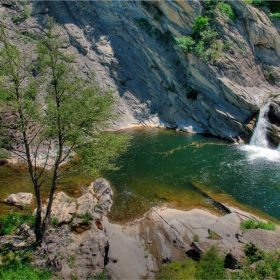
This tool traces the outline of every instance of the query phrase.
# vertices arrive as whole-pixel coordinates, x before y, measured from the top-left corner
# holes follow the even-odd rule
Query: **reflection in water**
[[[209,195],[219,202],[226,202],[230,204],[239,204],[246,205],[247,210],[259,210],[280,220],[280,159],[279,152],[266,149],[255,148],[251,146],[235,146],[228,142],[213,138],[160,129],[133,129],[120,132],[134,135],[128,152],[121,155],[117,162],[120,167],[118,171],[104,172],[103,176],[110,181],[115,191],[114,202],[110,218],[116,221],[132,219],[141,215],[152,207],[164,203],[171,204],[178,208],[187,209],[195,207],[206,208],[213,211],[217,211],[217,209],[205,194]],[[11,194],[20,191],[27,192],[33,191],[26,171],[5,166],[0,166],[0,200]],[[94,180],[94,178],[72,175],[60,182],[59,188],[72,196],[79,196],[79,188]],[[1,206],[1,214],[5,209]]]
[[[232,204],[245,204],[248,210],[257,209],[280,220],[279,204],[280,198],[280,175],[278,171],[280,166],[280,161],[274,161],[263,158],[256,158],[252,161],[252,156],[255,152],[251,154],[247,150],[247,146],[236,146],[226,141],[199,135],[190,135],[178,132],[158,129],[137,129],[123,132],[132,134],[134,138],[128,152],[120,157],[118,162],[122,167],[117,171],[106,173],[105,176],[116,189],[117,193],[110,218],[114,220],[124,220],[133,218],[142,214],[152,206],[163,203],[171,204],[176,207],[186,209],[194,207],[207,208],[211,210],[216,210],[206,198],[201,195],[198,188],[220,202],[226,202]]]

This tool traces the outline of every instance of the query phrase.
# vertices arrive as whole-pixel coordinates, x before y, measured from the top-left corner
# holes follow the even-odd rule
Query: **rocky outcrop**
[[[36,1],[27,4],[32,16],[13,23],[13,18],[20,17],[24,8],[20,2],[12,1],[0,7],[1,21],[11,30],[25,34],[40,33],[46,22],[46,16],[53,16],[60,25],[58,32],[67,42],[64,47],[77,56],[77,68],[82,75],[94,70],[97,83],[114,90],[121,118],[114,123],[114,128],[120,128],[140,125],[149,126],[164,126],[191,132],[202,133],[206,132],[230,139],[240,134],[248,136],[252,129],[251,121],[270,93],[279,93],[280,75],[279,67],[280,43],[278,30],[268,16],[269,10],[256,8],[242,1],[229,1],[236,16],[236,23],[229,19],[217,9],[214,24],[219,35],[219,43],[228,42],[231,47],[229,51],[223,50],[217,62],[208,64],[193,54],[184,54],[174,46],[174,38],[190,34],[196,16],[204,12],[204,1],[95,1],[90,2],[72,1],[50,1],[46,2]],[[189,99],[189,92],[197,92]]]
[[[244,247],[247,243],[268,252],[280,249],[280,229],[271,232],[259,229],[241,231],[240,226],[241,222],[247,219],[258,219],[253,215],[223,204],[223,208],[228,210],[226,215],[218,216],[207,211],[199,209],[184,211],[164,207],[152,209],[140,219],[123,225],[111,224],[105,215],[109,212],[112,205],[112,189],[106,180],[99,178],[83,191],[82,195],[78,199],[71,198],[62,192],[57,193],[54,200],[51,217],[53,226],[48,229],[45,243],[43,247],[38,249],[36,253],[36,258],[32,263],[38,267],[50,267],[60,279],[69,279],[74,276],[80,279],[87,279],[100,273],[105,269],[110,279],[152,279],[159,268],[169,262],[185,259],[187,255],[196,259],[203,252],[214,246],[218,249],[219,254],[227,259],[227,266],[232,269],[236,269],[245,256]],[[29,226],[22,224],[17,236],[5,236],[0,238],[0,247],[16,250],[23,250],[35,241],[35,236]]]
[[[31,204],[32,203],[33,195],[32,193],[25,193],[19,192],[21,193],[12,194],[6,199],[4,199],[4,202],[8,204],[14,205],[20,207],[26,206]]]

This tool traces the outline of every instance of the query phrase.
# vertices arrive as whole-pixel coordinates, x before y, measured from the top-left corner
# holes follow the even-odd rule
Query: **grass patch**
[[[213,247],[206,252],[202,254],[200,260],[197,262],[191,259],[186,259],[188,260],[178,262],[174,262],[161,268],[157,275],[157,279],[164,279],[168,280],[177,279],[225,279],[224,259],[218,257],[218,253],[216,248]]]
[[[46,280],[51,278],[52,276],[52,272],[45,269],[37,269],[33,267],[28,263],[27,262],[13,261],[12,263],[6,264],[0,266],[0,277],[1,279],[10,280],[14,280],[18,279],[23,280],[23,279],[28,280]]]
[[[199,240],[199,235],[195,234],[193,237],[193,241],[195,242],[199,242],[200,238]]]
[[[89,224],[90,219],[92,219],[92,215],[88,212],[85,213],[81,215],[80,216],[81,220],[82,218],[82,224],[86,225],[90,225]]]
[[[259,228],[267,230],[275,230],[276,226],[271,222],[258,221],[253,219],[248,219],[250,220],[243,221],[241,224],[241,228],[242,230],[249,229],[255,229]]]
[[[2,247],[1,257],[2,263],[0,267],[0,279],[11,280],[46,280],[52,278],[52,272],[46,269],[38,269],[30,265],[30,261],[34,259],[33,253],[31,250],[23,251],[16,252],[14,253],[8,249],[5,252]]]
[[[16,213],[12,213],[7,215],[3,215],[0,219],[0,235],[9,235],[16,234],[22,224],[27,224],[31,227],[33,227],[35,223],[35,216],[24,214],[17,212]]]
[[[221,237],[213,231],[209,230],[209,234],[208,239],[218,240],[222,238]]]

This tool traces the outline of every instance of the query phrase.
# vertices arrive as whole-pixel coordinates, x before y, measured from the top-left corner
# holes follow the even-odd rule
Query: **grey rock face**
[[[163,126],[198,133],[206,132],[230,139],[240,134],[249,136],[252,128],[250,121],[268,96],[274,92],[279,92],[280,76],[279,65],[280,43],[278,31],[269,18],[266,10],[260,10],[241,1],[230,2],[237,16],[236,23],[230,21],[226,23],[224,16],[218,13],[215,22],[221,43],[227,41],[232,45],[231,51],[222,51],[221,58],[214,64],[205,63],[193,54],[184,54],[174,46],[174,37],[190,34],[195,18],[203,9],[203,1],[195,1],[68,1],[33,2],[29,4],[32,11],[30,18],[16,24],[12,23],[9,17],[20,11],[21,6],[12,1],[2,8],[7,16],[4,21],[14,29],[30,32],[40,32],[45,25],[46,15],[53,16],[61,25],[60,30],[70,44],[67,50],[77,55],[77,68],[84,74],[93,70],[99,83],[105,87],[113,89],[119,102],[116,110],[121,113],[121,118],[113,124],[114,128],[119,128],[143,125],[148,126]],[[196,96],[189,98],[189,92],[196,90]]]

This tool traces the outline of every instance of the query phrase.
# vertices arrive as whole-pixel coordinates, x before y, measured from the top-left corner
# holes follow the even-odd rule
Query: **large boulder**
[[[26,205],[30,205],[32,203],[33,195],[32,193],[27,193],[19,192],[21,193],[12,194],[6,199],[3,201],[9,204],[14,205],[20,207],[24,207]]]

